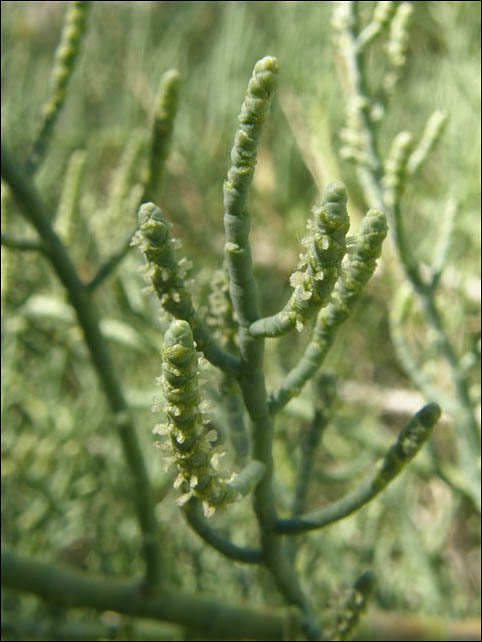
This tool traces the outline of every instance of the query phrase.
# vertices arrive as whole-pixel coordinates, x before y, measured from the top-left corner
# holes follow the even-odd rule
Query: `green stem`
[[[366,479],[358,488],[333,503],[299,517],[278,520],[276,526],[277,532],[291,535],[325,527],[350,515],[377,496],[389,483],[395,479],[409,461],[414,457],[429,438],[441,414],[440,408],[435,402],[425,406],[415,414],[408,424],[402,429],[396,441],[389,449],[383,459],[377,467],[375,474]]]
[[[232,377],[224,374],[221,385],[221,393],[226,412],[226,417],[230,435],[230,439],[236,454],[236,461],[241,464],[245,462],[249,452],[249,437],[244,418],[244,406],[237,381]]]
[[[163,173],[169,151],[177,108],[179,95],[180,75],[177,70],[171,69],[162,76],[156,100],[151,138],[151,148],[149,166],[141,202],[157,201],[160,190]]]
[[[332,375],[322,374],[319,378],[315,385],[315,392],[319,397],[316,402],[313,419],[301,443],[301,455],[298,467],[292,511],[293,516],[298,516],[305,511],[308,494],[309,485],[311,480],[315,460],[322,436],[330,419],[332,413],[331,408],[336,394],[334,377]]]
[[[159,582],[161,569],[161,559],[156,520],[149,479],[144,460],[134,425],[128,413],[128,409],[116,371],[108,348],[99,326],[99,318],[94,302],[80,280],[68,253],[50,223],[50,218],[35,188],[25,173],[2,146],[1,156],[2,176],[9,185],[25,217],[36,229],[46,248],[46,252],[54,270],[65,288],[83,333],[94,366],[110,407],[115,416],[115,423],[122,444],[124,455],[132,476],[135,501],[139,521],[143,534],[143,551],[146,563],[146,584],[150,585]]]
[[[151,137],[151,147],[150,158],[143,191],[138,207],[146,201],[158,200],[153,196],[159,193],[162,182],[163,173],[170,147],[177,108],[180,80],[180,76],[176,69],[168,70],[162,77],[155,106]],[[130,250],[136,230],[132,230],[120,247],[116,250],[102,263],[97,272],[87,286],[89,291],[94,291],[117,267],[123,260]]]
[[[364,58],[357,45],[358,30],[356,1],[347,4],[351,18],[345,30],[344,36],[346,41],[342,49],[345,60],[349,84],[349,96],[358,106],[358,120],[363,142],[363,150],[371,162],[365,165],[357,165],[357,174],[368,205],[379,208],[387,214],[400,263],[410,284],[420,301],[427,323],[434,332],[439,349],[450,369],[452,381],[455,385],[455,397],[460,410],[460,425],[459,455],[461,464],[478,486],[480,482],[480,472],[474,459],[474,453],[480,452],[480,433],[470,399],[468,378],[461,370],[458,358],[448,336],[435,301],[433,289],[423,282],[418,267],[409,250],[403,233],[400,206],[401,190],[394,202],[387,203],[384,197],[382,182],[381,160],[376,144],[375,129],[368,112],[369,102],[366,87]],[[480,507],[480,489],[476,501]],[[404,164],[409,163],[409,155]]]
[[[1,235],[1,245],[7,248],[22,251],[32,251],[45,252],[44,246],[40,243],[34,240],[30,239],[20,239],[14,238],[2,232]]]
[[[290,282],[294,290],[288,302],[280,312],[272,316],[259,319],[250,325],[249,331],[252,336],[267,337],[279,337],[295,328],[301,330],[306,322],[327,304],[340,272],[341,263],[346,251],[346,236],[349,226],[349,219],[346,207],[347,197],[344,185],[338,181],[332,181],[324,190],[320,207],[313,208],[313,218],[308,221],[308,235],[301,241],[306,250],[300,257],[298,270],[291,275]]]
[[[69,607],[91,607],[101,612],[112,611],[132,616],[150,618],[190,627],[215,639],[221,638],[232,639],[237,635],[241,639],[272,640],[290,640],[297,623],[295,614],[281,615],[271,611],[264,611],[231,605],[211,599],[182,593],[170,588],[159,594],[145,595],[137,581],[113,580],[97,577],[90,577],[82,573],[59,568],[52,565],[22,558],[3,547],[1,559],[1,582],[6,588],[34,594],[52,603]]]
[[[264,338],[250,336],[249,326],[259,319],[259,313],[255,281],[253,273],[249,240],[250,218],[246,205],[248,190],[253,178],[261,129],[270,105],[278,70],[278,60],[268,56],[256,63],[245,97],[239,119],[240,123],[231,154],[232,163],[224,184],[224,201],[225,255],[229,278],[229,289],[235,315],[239,325],[240,370],[238,380],[251,422],[252,446],[252,458],[265,464],[265,473],[253,494],[253,504],[259,527],[264,563],[271,572],[280,591],[290,603],[297,605],[302,611],[306,620],[307,633],[314,639],[321,637],[321,631],[299,584],[298,578],[274,529],[277,516],[272,486],[273,470],[272,446],[273,436],[273,420],[268,408],[263,366],[264,348]]]
[[[332,374],[322,374],[314,384],[314,393],[317,397],[315,404],[313,419],[301,438],[301,453],[298,465],[292,509],[292,516],[296,517],[305,512],[308,498],[308,493],[313,474],[314,465],[321,440],[332,414],[331,408],[336,394],[335,381]],[[299,538],[293,537],[287,542],[287,548],[290,558],[294,563],[297,553]]]
[[[232,375],[237,374],[239,367],[239,359],[223,349],[216,340],[206,324],[193,307],[192,298],[185,284],[186,266],[188,262],[184,260],[184,265],[177,257],[175,251],[175,243],[169,236],[169,223],[164,217],[161,211],[152,203],[144,203],[139,210],[139,228],[134,241],[144,256],[150,272],[150,279],[163,308],[178,320],[183,320],[188,322],[199,350],[203,352],[207,360],[222,370]]]
[[[52,85],[51,94],[44,107],[43,120],[29,156],[25,164],[25,170],[30,175],[34,174],[44,158],[54,127],[65,101],[67,87],[70,81],[80,49],[81,43],[86,31],[87,17],[91,3],[84,0],[74,0],[70,2],[62,32],[61,41],[57,50],[52,75]]]
[[[183,511],[188,522],[191,527],[206,543],[226,557],[243,563],[252,564],[258,564],[262,562],[263,558],[263,553],[261,549],[257,549],[238,546],[225,537],[222,536],[211,527],[207,520],[202,514],[202,508],[199,500],[193,498],[184,506]]]
[[[369,115],[369,102],[361,50],[359,48],[357,43],[358,25],[358,2],[348,2],[347,5],[349,10],[350,20],[346,30],[347,40],[343,50],[351,95],[355,102],[356,115],[362,137],[363,150],[369,162],[362,165],[357,165],[357,175],[370,207],[384,211],[384,205],[382,195],[379,187],[382,176],[382,165],[377,147],[376,132]]]
[[[270,413],[276,413],[286,405],[290,399],[299,394],[306,383],[321,366],[333,343],[339,327],[346,321],[360,297],[364,287],[373,273],[387,230],[385,216],[377,210],[370,210],[362,221],[361,231],[358,236],[356,245],[334,288],[330,303],[318,313],[311,340],[297,365],[288,372],[282,384],[271,393],[269,400]]]
[[[94,292],[103,282],[106,279],[110,276],[126,256],[131,246],[136,231],[132,231],[125,239],[121,247],[114,251],[101,265],[92,279],[86,285],[86,289],[90,292]]]

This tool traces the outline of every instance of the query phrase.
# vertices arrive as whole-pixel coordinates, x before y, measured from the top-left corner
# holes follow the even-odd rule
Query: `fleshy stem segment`
[[[219,552],[224,556],[239,562],[247,564],[261,564],[263,559],[263,554],[261,549],[256,548],[240,547],[214,529],[202,513],[201,503],[198,499],[193,497],[183,506],[183,511],[187,521],[193,530],[210,546]]]
[[[308,221],[308,235],[302,240],[302,244],[307,250],[301,255],[297,271],[292,274],[290,282],[294,290],[287,304],[278,314],[258,320],[250,325],[249,332],[253,336],[275,337],[284,335],[294,328],[301,331],[305,322],[314,315],[327,303],[340,272],[341,263],[346,250],[345,238],[349,227],[349,220],[346,208],[347,198],[346,190],[341,182],[334,181],[327,186],[323,194],[321,205],[313,209],[313,218]]]
[[[184,258],[178,259],[175,254],[176,241],[169,236],[169,223],[164,217],[159,209],[152,203],[145,203],[140,207],[138,215],[139,221],[139,230],[134,236],[132,243],[137,246],[145,258],[148,269],[148,275],[164,309],[175,317],[189,322],[198,347],[212,364],[230,373],[237,372],[239,365],[238,359],[222,349],[216,341],[203,321],[194,310],[190,294],[186,288],[185,281],[190,264]]]
[[[281,386],[271,393],[269,400],[269,408],[272,413],[277,412],[285,406],[291,398],[298,395],[305,384],[320,367],[334,341],[338,329],[351,313],[375,268],[377,259],[380,255],[382,245],[387,233],[387,223],[384,214],[377,210],[370,210],[363,219],[361,229],[352,252],[347,258],[347,265],[342,267],[342,271],[333,291],[330,303],[319,311],[311,340],[298,363],[286,376]]]
[[[225,255],[229,278],[229,290],[239,328],[238,335],[241,364],[238,380],[249,416],[252,439],[252,457],[265,465],[265,474],[253,493],[254,510],[259,523],[263,562],[271,572],[281,592],[289,602],[298,606],[302,610],[306,634],[312,639],[320,639],[322,634],[280,540],[273,530],[277,516],[272,486],[273,468],[272,448],[273,432],[273,420],[268,408],[263,366],[264,338],[250,336],[248,329],[259,317],[258,305],[249,242],[250,218],[246,205],[248,190],[253,178],[260,133],[274,92],[279,66],[275,57],[267,56],[256,63],[247,90],[239,119],[240,125],[236,134],[231,156],[231,165],[224,184],[224,199]]]
[[[277,532],[285,534],[294,534],[325,527],[355,512],[379,494],[401,471],[408,462],[414,457],[429,438],[441,414],[440,407],[435,403],[430,403],[417,412],[402,430],[396,441],[388,450],[384,458],[377,467],[375,474],[371,476],[355,490],[349,493],[340,499],[326,506],[297,518],[281,519],[277,521]]]
[[[150,480],[134,424],[128,410],[121,383],[117,375],[108,346],[101,331],[97,309],[94,301],[82,283],[66,249],[50,223],[51,218],[36,190],[31,180],[2,146],[1,151],[1,161],[2,177],[9,186],[24,216],[35,228],[45,248],[45,254],[66,291],[82,331],[96,371],[110,408],[116,419],[115,423],[121,442],[125,458],[131,474],[132,491],[143,536],[143,552],[145,559],[145,587],[153,587],[161,581],[162,563],[157,520],[155,514]]]
[[[252,272],[251,252],[249,245],[250,218],[246,205],[248,190],[253,178],[257,157],[257,150],[262,127],[270,106],[272,96],[274,92],[279,65],[275,58],[267,56],[256,63],[246,94],[239,119],[240,125],[237,131],[231,155],[231,165],[224,183],[224,221],[226,240],[225,251],[230,283],[230,293],[239,326],[246,327],[259,318],[256,292],[256,286]]]
[[[458,454],[461,468],[466,471],[472,494],[474,504],[480,512],[481,503],[480,484],[480,466],[473,454],[480,452],[480,431],[471,402],[467,375],[461,370],[459,357],[448,334],[436,301],[433,282],[427,282],[413,253],[402,223],[401,197],[409,175],[417,173],[431,148],[442,132],[446,118],[442,111],[432,116],[427,125],[419,145],[412,152],[413,142],[408,132],[403,132],[395,138],[384,173],[377,141],[377,126],[370,118],[370,109],[375,101],[368,90],[366,75],[367,61],[363,51],[357,46],[360,32],[358,14],[360,2],[350,1],[339,3],[343,15],[336,27],[341,30],[340,49],[345,62],[347,77],[347,96],[355,111],[354,128],[361,145],[360,151],[367,162],[356,161],[357,176],[369,206],[383,209],[387,214],[400,263],[420,303],[427,326],[434,335],[438,350],[449,367],[454,387],[454,396],[458,409],[456,422],[460,438],[458,442]],[[390,24],[390,36],[387,51],[387,57],[391,70],[384,82],[388,95],[392,92],[405,63],[409,38],[408,27],[414,3],[403,2],[398,5]]]
[[[52,87],[50,97],[44,107],[43,118],[38,134],[33,145],[32,150],[25,164],[25,169],[29,175],[33,175],[43,159],[56,121],[65,101],[67,87],[73,72],[76,60],[79,54],[81,42],[86,30],[88,12],[91,2],[84,0],[75,0],[70,3],[59,46],[56,52],[55,61],[52,74]]]
[[[162,179],[172,137],[178,102],[180,83],[180,76],[177,70],[172,69],[165,72],[161,78],[155,104],[150,145],[151,149],[149,163],[146,173],[143,190],[138,206],[147,201],[155,201],[162,185]],[[87,286],[90,291],[94,291],[117,267],[128,253],[132,244],[133,235],[131,231],[121,246],[114,251],[101,265],[96,274]]]
[[[176,69],[170,69],[162,76],[156,100],[151,139],[151,148],[149,165],[142,198],[142,202],[155,200],[158,196],[163,172],[170,146],[179,97],[180,75]]]
[[[161,381],[166,401],[167,426],[157,432],[166,432],[170,439],[172,453],[179,473],[175,486],[181,486],[184,492],[178,503],[184,503],[194,495],[203,501],[205,514],[209,515],[216,509],[238,500],[252,492],[264,473],[265,465],[259,461],[250,461],[240,473],[226,480],[223,474],[217,470],[216,460],[219,456],[213,449],[210,440],[217,437],[216,431],[209,431],[209,423],[200,410],[200,398],[198,386],[198,359],[191,329],[187,321],[177,320],[172,322],[164,336],[163,357],[163,367]]]
[[[376,585],[376,579],[375,575],[372,571],[367,570],[358,577],[350,593],[343,610],[338,614],[336,628],[329,639],[333,641],[339,641],[349,639],[351,634],[357,625],[360,617],[366,609],[368,603]]]

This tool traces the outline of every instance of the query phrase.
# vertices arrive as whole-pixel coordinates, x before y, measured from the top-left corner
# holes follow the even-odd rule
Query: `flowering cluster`
[[[217,438],[217,431],[211,428],[209,416],[205,413],[199,393],[198,380],[198,357],[191,329],[187,321],[177,320],[172,322],[164,336],[162,375],[160,379],[166,401],[165,410],[167,421],[165,425],[156,425],[155,432],[169,437],[171,454],[169,461],[175,463],[178,471],[175,487],[180,487],[184,491],[178,502],[182,505],[194,495],[202,500],[206,516],[212,514],[216,509],[238,500],[251,491],[264,473],[264,465],[256,461],[252,461],[237,475],[228,475],[218,470],[220,454],[212,445]]]

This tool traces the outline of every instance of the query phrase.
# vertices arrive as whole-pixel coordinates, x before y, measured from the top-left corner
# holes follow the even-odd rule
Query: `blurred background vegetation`
[[[347,185],[355,230],[363,212],[363,201],[352,167],[338,157],[344,106],[330,20],[330,2],[94,2],[88,30],[47,157],[35,180],[52,214],[56,212],[69,159],[75,150],[84,150],[85,163],[70,251],[85,280],[136,226],[135,202],[146,158],[153,102],[161,73],[174,66],[182,73],[182,88],[172,147],[158,201],[194,264],[199,302],[204,305],[212,270],[221,267],[223,246],[222,187],[241,102],[254,62],[267,53],[279,57],[280,85],[262,143],[252,194],[252,243],[263,313],[273,313],[285,302],[307,216],[325,182],[340,177]],[[34,254],[2,250],[2,538],[25,555],[117,576],[138,572],[138,528],[126,488],[125,467],[105,403],[63,291],[43,259]],[[432,110],[445,107],[451,116],[446,133],[406,196],[407,223],[416,253],[428,263],[440,230],[440,216],[451,196],[459,201],[450,253],[439,296],[447,325],[460,355],[470,348],[480,333],[480,2],[415,2],[407,69],[396,92],[380,141],[385,147],[397,131],[407,128],[419,136]],[[298,566],[314,601],[329,619],[359,572],[370,565],[379,577],[373,612],[381,618],[365,639],[390,636],[381,611],[405,614],[400,620],[391,617],[397,634],[412,615],[432,616],[431,622],[476,618],[480,613],[480,518],[473,506],[438,477],[425,451],[393,486],[356,516],[303,538]],[[401,370],[390,341],[387,312],[401,273],[387,242],[379,267],[353,317],[345,324],[325,365],[337,374],[339,394],[336,413],[324,437],[309,501],[313,507],[342,495],[368,469],[407,419],[424,401]],[[181,587],[236,600],[277,604],[281,603],[263,570],[234,565],[201,543],[181,519],[157,451],[152,446],[154,380],[160,373],[160,326],[158,305],[153,296],[144,294],[139,256],[133,251],[95,294],[136,421],[159,502],[159,515],[168,537],[163,544],[172,561],[171,580]],[[17,159],[25,159],[36,133],[67,2],[2,2],[2,135]],[[131,622],[114,614],[67,613],[6,591],[2,595],[2,639],[196,639],[195,633]],[[282,511],[290,508],[300,434],[311,417],[311,390],[307,390],[278,420],[276,449],[278,498]],[[306,332],[268,343],[266,360],[271,386],[277,385],[307,341]],[[255,540],[256,530],[246,502],[214,518],[215,524],[246,544]],[[438,458],[451,460],[455,435],[446,416],[432,439]],[[2,214],[2,229],[22,238],[34,235],[14,208]],[[204,388],[218,409],[217,376],[207,367]],[[369,62],[374,79],[383,72],[383,49],[377,45]],[[427,340],[415,319],[411,329],[415,343]],[[480,376],[474,367],[472,395],[480,391]],[[440,385],[446,385],[443,368],[434,372]],[[374,3],[363,2],[361,10],[369,15]]]

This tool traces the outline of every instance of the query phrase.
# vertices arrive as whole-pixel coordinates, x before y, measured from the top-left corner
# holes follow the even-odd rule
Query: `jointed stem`
[[[137,436],[109,350],[99,326],[99,318],[94,301],[80,280],[68,253],[51,225],[49,216],[33,185],[24,172],[14,161],[2,146],[1,156],[2,168],[2,176],[11,189],[25,218],[35,227],[46,249],[46,254],[54,270],[65,288],[84,336],[94,366],[110,407],[115,416],[115,424],[119,434],[126,460],[132,475],[134,499],[143,536],[143,549],[146,565],[146,586],[159,583],[161,570],[161,559],[157,521],[155,517],[150,483],[143,456]]]
[[[178,70],[170,69],[161,78],[158,94],[156,98],[151,136],[151,146],[150,157],[141,197],[138,206],[148,201],[158,200],[154,197],[159,193],[162,182],[163,173],[168,154],[173,132],[175,118],[177,109],[180,81]],[[87,286],[90,291],[94,291],[107,277],[111,275],[127,255],[131,247],[136,230],[132,230],[126,237],[121,246],[112,252],[110,256],[102,263],[97,272]]]
[[[200,501],[193,497],[183,509],[186,519],[191,527],[206,543],[226,557],[247,564],[254,564],[261,563],[263,559],[263,553],[261,549],[248,548],[238,546],[225,537],[221,535],[212,528],[202,513],[202,509]]]
[[[21,251],[30,251],[45,252],[44,246],[39,242],[32,239],[18,239],[11,236],[7,234],[2,232],[1,237],[1,245],[7,248],[16,250]]]
[[[254,510],[259,524],[264,563],[271,572],[281,592],[289,602],[298,606],[306,618],[305,628],[308,636],[318,640],[322,634],[305,596],[302,591],[296,574],[274,529],[277,516],[272,487],[273,469],[272,447],[273,435],[273,419],[268,407],[263,365],[264,339],[250,335],[248,327],[259,319],[256,285],[253,274],[249,241],[250,218],[246,207],[247,193],[253,177],[261,128],[270,104],[279,64],[275,58],[265,57],[256,64],[248,88],[240,117],[240,124],[231,156],[232,162],[224,186],[224,200],[225,254],[229,277],[229,288],[234,311],[239,325],[238,339],[241,363],[238,380],[251,423],[252,458],[265,464],[265,473],[253,493]]]
[[[44,107],[43,119],[30,154],[25,164],[25,170],[29,175],[33,175],[43,161],[54,127],[65,100],[67,87],[70,81],[79,52],[81,43],[86,30],[87,18],[91,3],[87,0],[72,0],[69,5],[62,34],[61,41],[56,52],[56,57],[52,74],[52,84],[51,93],[47,102]]]
[[[270,394],[269,401],[270,412],[275,413],[282,409],[290,399],[299,394],[305,384],[321,366],[333,343],[338,329],[347,319],[360,297],[364,287],[373,273],[387,230],[385,216],[377,210],[370,210],[363,220],[362,227],[352,254],[348,258],[334,289],[329,304],[318,313],[311,340],[298,363],[289,371],[281,385]]]
[[[411,253],[403,229],[400,202],[403,180],[398,184],[398,193],[391,194],[390,189],[384,192],[382,184],[382,165],[379,152],[377,148],[375,127],[369,116],[370,105],[366,89],[363,52],[358,45],[357,2],[345,2],[349,18],[344,27],[342,52],[345,60],[348,82],[347,95],[356,108],[357,125],[362,141],[362,150],[370,162],[362,164],[357,162],[357,174],[368,205],[380,209],[385,212],[389,221],[396,250],[403,270],[422,307],[427,323],[435,334],[438,347],[450,370],[455,387],[456,402],[460,409],[460,456],[462,466],[468,471],[474,482],[474,499],[480,510],[480,473],[474,460],[474,453],[480,451],[480,434],[471,404],[467,377],[461,370],[459,361],[445,329],[440,312],[436,305],[434,289],[422,279],[418,266]],[[410,158],[407,153],[400,161],[399,173],[413,169],[410,165]],[[402,133],[398,141],[399,152],[407,143],[406,134]]]
[[[215,600],[182,593],[171,587],[159,594],[145,595],[138,580],[114,580],[87,576],[86,574],[23,558],[3,547],[1,562],[2,585],[14,590],[32,593],[54,604],[66,606],[90,607],[100,611],[113,611],[127,615],[166,621],[189,627],[205,634],[210,639],[234,639],[235,635],[242,639],[271,640],[290,639],[290,629],[296,626],[296,613],[284,615],[271,611],[256,610],[241,606],[236,606]]]
[[[286,534],[294,534],[321,528],[340,520],[355,512],[381,492],[401,471],[406,464],[413,458],[428,439],[441,414],[439,406],[435,402],[427,405],[417,412],[400,433],[396,442],[390,447],[381,463],[377,468],[375,474],[371,476],[356,489],[333,503],[299,517],[277,520],[277,531]]]

